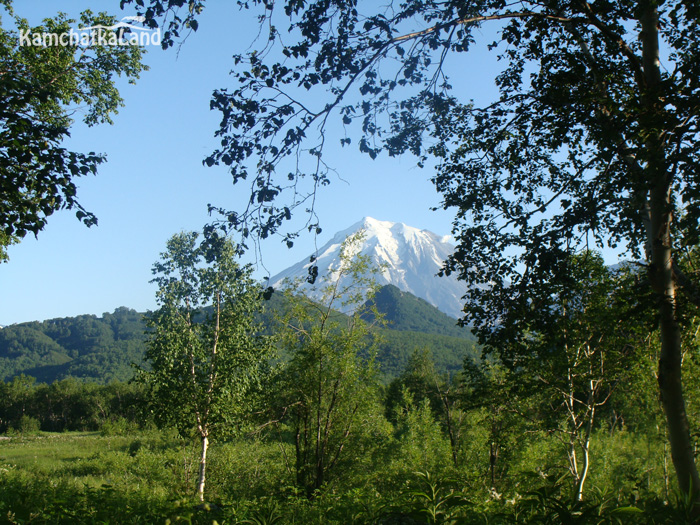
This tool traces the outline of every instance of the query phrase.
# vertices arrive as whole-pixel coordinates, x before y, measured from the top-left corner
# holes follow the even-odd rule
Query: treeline
[[[622,523],[683,523],[681,499],[670,471],[665,426],[657,395],[654,356],[658,342],[652,335],[645,344],[646,359],[640,359],[599,408],[590,433],[588,481],[580,502],[571,504],[575,489],[567,410],[552,390],[523,381],[495,362],[467,359],[456,375],[438,374],[429,350],[413,349],[407,367],[385,387],[360,375],[352,382],[353,370],[365,369],[366,360],[352,360],[344,365],[330,358],[322,375],[308,365],[317,355],[299,347],[298,357],[280,370],[270,371],[248,402],[240,432],[222,437],[211,459],[209,500],[217,503],[223,518],[244,501],[250,519],[273,509],[283,521],[304,518],[340,523],[364,509],[365,517],[355,522],[391,522],[392,516],[415,517],[420,524],[431,506],[440,503],[442,522],[461,517],[468,523],[487,517],[494,523],[562,522],[569,510],[580,523],[614,522],[615,509],[637,508],[645,514],[627,514]],[[134,462],[152,460],[153,451],[144,449],[143,458],[132,451],[144,440],[137,429],[153,426],[158,406],[145,384],[131,383],[92,384],[69,379],[43,385],[24,375],[0,385],[0,432],[29,435],[36,431],[102,431],[103,435],[133,436],[128,446]],[[699,368],[695,353],[689,351],[683,364],[688,380],[688,406],[694,429],[700,426]],[[330,429],[327,460],[322,470],[308,468],[317,464],[313,407],[333,415],[320,426]],[[332,407],[332,392],[326,390],[317,405],[313,395],[314,378],[330,382],[342,376],[349,396],[340,396]],[[238,458],[242,450],[252,451],[265,468],[257,469]],[[291,485],[301,490],[301,499],[295,499],[289,491]],[[180,486],[183,498],[191,488],[191,481]],[[345,424],[353,421],[352,432],[345,438]],[[149,474],[159,481],[163,474],[155,471]]]
[[[135,383],[112,382],[106,385],[78,381],[72,378],[65,379],[49,384],[37,383],[34,377],[20,375],[7,382],[0,382],[0,433],[32,433],[40,430],[49,432],[106,430],[106,432],[129,428],[134,429],[147,425],[151,422],[146,385]]]
[[[385,387],[375,383],[354,393],[361,402],[361,414],[335,465],[328,464],[320,481],[305,468],[314,458],[294,462],[297,436],[307,436],[308,447],[300,446],[301,457],[315,448],[305,412],[293,413],[294,386],[285,380],[291,370],[269,378],[256,406],[268,406],[265,412],[249,407],[243,435],[225,437],[219,454],[212,457],[210,499],[227,508],[237,497],[250,502],[252,513],[266,511],[251,502],[282,501],[291,497],[281,487],[308,488],[313,498],[278,508],[279,515],[290,518],[294,505],[311,505],[303,511],[315,516],[348,515],[369,504],[379,516],[402,504],[404,513],[409,513],[412,505],[423,512],[430,503],[412,495],[432,487],[438,502],[443,501],[443,517],[470,516],[476,520],[477,513],[521,512],[539,490],[544,500],[528,510],[519,523],[528,523],[524,517],[558,519],[549,506],[601,512],[634,505],[644,510],[650,524],[654,512],[675,518],[675,483],[669,469],[671,458],[665,446],[665,427],[656,392],[653,358],[640,361],[599,412],[593,426],[588,487],[578,507],[570,507],[573,488],[565,410],[554,403],[550,390],[524,388],[495,363],[470,361],[453,377],[437,373],[429,351],[415,348],[406,368]],[[152,427],[154,405],[146,386],[136,383],[93,384],[67,379],[47,385],[22,375],[0,385],[0,433],[31,435],[36,431],[102,431],[103,435],[130,435],[139,442],[139,428]],[[228,471],[225,461],[252,446],[258,447],[266,469],[244,486],[235,481],[241,474]],[[697,385],[691,381],[690,409],[694,428],[700,425],[700,406]],[[346,399],[337,417],[351,418],[358,413]],[[685,372],[700,378],[694,356],[684,361]],[[656,342],[650,341],[651,352]]]
[[[182,233],[172,237],[155,268],[159,309],[148,315],[147,368],[138,376],[139,384],[90,385],[68,380],[40,386],[22,375],[3,385],[2,423],[7,429],[24,433],[36,430],[101,430],[105,433],[129,433],[152,423],[191,447],[185,474],[175,496],[215,503],[221,514],[200,521],[260,522],[274,510],[275,522],[396,523],[693,523],[695,510],[673,472],[666,421],[659,402],[657,363],[661,345],[653,317],[628,296],[636,283],[634,271],[608,269],[598,255],[586,251],[569,260],[571,281],[538,312],[524,312],[500,325],[502,346],[480,355],[467,351],[459,361],[439,369],[435,353],[421,344],[430,338],[442,349],[446,340],[426,332],[407,331],[395,363],[408,356],[393,378],[381,377],[381,355],[387,357],[385,320],[372,296],[370,260],[353,249],[362,234],[351,236],[341,247],[337,277],[350,276],[348,286],[332,276],[322,280],[323,301],[314,302],[291,285],[274,300],[285,306],[274,310],[267,325],[260,323],[266,290],[251,278],[251,268],[237,266],[231,241],[208,229],[204,234]],[[682,328],[684,388],[690,429],[700,428],[700,317],[690,308]],[[256,450],[254,467],[239,458]],[[161,467],[153,466],[148,476],[162,479]],[[453,338],[469,350],[470,339]],[[339,314],[340,306],[349,306],[352,314]],[[535,314],[538,324],[522,322]],[[19,476],[13,490],[23,491]],[[410,321],[398,315],[396,325]],[[139,458],[137,442],[131,457]]]

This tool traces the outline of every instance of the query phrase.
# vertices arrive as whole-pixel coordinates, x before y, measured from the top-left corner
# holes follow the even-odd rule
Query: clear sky
[[[78,199],[85,208],[97,214],[99,226],[88,229],[69,211],[55,213],[37,239],[30,237],[9,249],[10,262],[0,265],[0,325],[90,313],[100,315],[122,305],[141,311],[155,308],[155,287],[149,283],[151,267],[171,235],[182,230],[199,230],[208,222],[207,203],[234,210],[247,200],[246,186],[233,186],[225,167],[202,167],[202,160],[215,149],[219,113],[208,110],[212,90],[234,85],[228,73],[233,66],[231,54],[246,50],[255,37],[256,23],[249,13],[238,11],[234,2],[208,1],[197,32],[190,35],[179,51],[150,47],[144,61],[151,67],[134,86],[124,83],[119,87],[126,104],[114,118],[115,124],[88,128],[76,122],[68,146],[76,151],[106,153],[108,158],[96,177],[78,178]],[[416,168],[414,157],[371,160],[353,149],[329,150],[326,160],[336,167],[340,178],[320,192],[317,209],[324,230],[318,240],[319,247],[339,231],[367,216],[404,223],[443,235],[450,233],[452,216],[447,212],[429,210],[441,201],[430,181],[432,170]],[[459,63],[457,91],[477,100],[493,96],[494,61],[483,45]],[[45,1],[15,2],[16,13],[36,23],[60,10],[73,16],[87,8],[108,12],[119,18],[136,13],[132,10],[119,11],[119,1]],[[298,240],[290,251],[273,237],[262,246],[264,267],[259,266],[256,275],[260,278],[277,273],[314,252],[314,239],[309,235]]]

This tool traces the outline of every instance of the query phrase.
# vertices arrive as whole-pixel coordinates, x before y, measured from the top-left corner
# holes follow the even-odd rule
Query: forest
[[[134,376],[134,365],[143,365],[146,348],[146,324],[143,314],[123,306],[101,316],[89,315],[10,325],[0,331],[0,379],[6,382],[21,374],[34,377],[39,383],[51,383],[70,378],[97,384],[108,384],[115,381],[126,383]],[[457,328],[455,320],[413,295],[401,292],[392,284],[379,289],[375,297],[378,311],[386,317],[386,326],[379,329],[383,335],[378,356],[383,384],[395,378],[406,366],[413,348],[418,347],[431,350],[437,371],[452,374],[460,370],[465,354],[477,356],[476,340],[469,330]],[[274,294],[266,303],[266,310],[259,314],[260,322],[272,330],[274,313],[285,307],[282,294]]]

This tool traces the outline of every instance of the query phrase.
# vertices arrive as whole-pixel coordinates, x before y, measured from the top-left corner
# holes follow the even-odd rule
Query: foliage
[[[550,523],[587,524],[591,523],[600,524],[608,523],[612,524],[635,523],[642,517],[643,513],[640,509],[630,506],[620,506],[616,500],[609,495],[599,492],[594,492],[594,497],[588,501],[571,503],[568,499],[568,493],[563,487],[562,479],[552,479],[546,477],[540,481],[540,486],[528,492],[515,503],[508,519],[513,523]]]
[[[133,364],[143,367],[146,348],[146,324],[142,314],[123,306],[100,316],[89,315],[10,325],[0,331],[0,379],[7,381],[22,373],[36,377],[38,381],[48,383],[70,377],[83,381],[103,383],[131,380],[134,372]],[[379,329],[381,337],[378,343],[376,363],[383,381],[389,381],[401,373],[415,348],[430,348],[436,368],[441,373],[457,373],[465,355],[476,355],[479,347],[468,337],[451,337],[443,333],[465,333],[464,329],[455,329],[453,319],[409,294],[401,293],[393,303],[380,303],[377,310],[384,315],[393,304],[402,313],[402,321]],[[289,307],[282,294],[273,294],[262,314],[256,316],[264,326],[265,333],[272,334],[275,328],[274,315],[282,316],[285,309]],[[420,327],[421,332],[405,331],[410,327]],[[421,304],[422,308],[414,310],[410,304]],[[435,321],[425,325],[423,319],[430,319]]]
[[[377,366],[382,375],[383,381],[388,382],[400,375],[409,365],[413,353],[417,350],[424,349],[430,352],[436,371],[441,374],[453,375],[459,373],[463,360],[476,358],[480,353],[481,349],[476,342],[444,335],[419,332],[404,331],[382,328],[377,331],[382,336],[378,343],[377,360]]]
[[[35,418],[31,416],[24,414],[20,418],[12,427],[12,431],[22,435],[30,434],[38,434],[40,427],[40,422]]]
[[[382,150],[393,156],[408,151],[420,156],[431,153],[444,162],[434,179],[447,205],[456,207],[460,248],[453,259],[454,266],[476,277],[467,282],[493,282],[499,287],[519,276],[516,266],[500,259],[504,246],[522,246],[512,260],[524,262],[530,271],[520,277],[530,283],[553,276],[561,256],[589,232],[593,242],[602,242],[609,231],[612,244],[627,238],[634,254],[645,241],[636,185],[641,184],[650,153],[644,130],[658,126],[682,137],[693,135],[695,83],[697,29],[691,4],[676,0],[657,11],[654,3],[638,8],[621,1],[598,6],[568,2],[526,3],[516,9],[496,1],[403,3],[399,8],[370,4],[362,6],[338,1],[299,3],[291,0],[281,3],[287,20],[280,19],[264,0],[238,3],[256,14],[268,37],[261,39],[265,48],[279,44],[281,54],[254,49],[234,56],[233,89],[215,92],[211,106],[222,111],[222,146],[206,162],[228,165],[235,181],[255,176],[251,212],[228,215],[233,224],[249,219],[265,235],[274,232],[306,195],[299,193],[299,180],[310,175],[316,187],[327,182],[322,146],[333,113],[348,131],[340,140],[343,145],[355,143],[361,151],[375,158]],[[458,101],[448,76],[450,66],[472,49],[480,27],[491,22],[498,35],[490,48],[501,59],[502,71],[496,81],[502,97],[482,108]],[[151,0],[143,10],[151,26],[163,24],[171,46],[181,30],[192,26],[207,3],[200,1]],[[643,49],[638,36],[647,16],[661,16],[659,31],[644,36],[660,38],[668,47],[668,60],[679,67],[677,74],[642,65],[654,43]],[[695,193],[693,140],[671,152],[688,207]],[[659,115],[642,111],[658,97],[678,103]],[[306,154],[312,162],[297,162],[297,171],[289,174],[283,169],[285,158]],[[694,208],[685,208],[679,223],[692,229]],[[277,204],[282,194],[296,190],[296,200]],[[506,227],[496,230],[496,213],[502,212]],[[162,17],[184,6],[188,9],[171,18]],[[290,39],[282,39],[282,24],[290,29]],[[304,103],[308,91],[319,106]],[[258,209],[263,213],[259,224],[252,219]],[[355,138],[351,133],[353,123],[361,126]],[[650,87],[655,73],[664,79]],[[687,118],[688,126],[673,127]]]
[[[375,349],[371,327],[362,319],[365,309],[376,288],[372,280],[373,269],[368,257],[355,253],[363,235],[359,233],[349,237],[341,245],[339,263],[323,278],[322,300],[317,304],[290,287],[286,291],[291,307],[281,319],[283,348],[291,357],[281,373],[278,390],[271,401],[278,414],[274,419],[289,425],[295,448],[294,465],[297,485],[310,497],[335,477],[338,470],[352,468],[348,459],[363,450],[371,453],[372,441],[382,434],[382,418],[377,405],[377,377],[374,365]],[[350,315],[339,314],[338,309],[350,310]],[[342,285],[345,276],[350,277],[350,284]],[[374,309],[374,319],[381,319]]]
[[[641,478],[634,474],[629,480],[620,468],[636,461],[641,468],[650,463],[641,459],[647,446],[642,432],[634,436],[620,433],[595,438],[618,459],[616,464],[602,462],[593,471],[599,473],[606,469],[607,481],[591,479],[592,488],[583,503],[571,503],[570,486],[555,474],[517,473],[515,490],[502,495],[485,492],[463,478],[460,471],[450,471],[449,452],[435,462],[439,471],[416,472],[420,467],[398,450],[392,461],[401,462],[399,475],[379,457],[372,464],[373,468],[343,471],[331,488],[310,500],[289,487],[293,480],[286,471],[279,441],[270,440],[234,439],[212,449],[209,488],[212,504],[204,509],[189,497],[197,463],[196,444],[177,437],[176,431],[136,431],[126,436],[68,433],[9,439],[0,442],[0,515],[9,523],[31,520],[35,523],[123,523],[164,522],[190,519],[192,523],[241,523],[263,523],[270,519],[282,523],[504,523],[634,523],[643,524],[688,523],[688,506],[681,495],[674,492],[666,502],[652,485],[647,493],[632,484]],[[420,449],[421,441],[414,441],[405,444]],[[294,449],[290,443],[283,443],[289,453]],[[385,482],[387,477],[395,477],[393,484]],[[522,445],[522,454],[533,454]],[[538,463],[542,464],[542,455],[537,453]]]
[[[460,327],[455,320],[436,309],[426,301],[401,290],[393,285],[385,285],[378,289],[371,301],[371,305],[376,307],[377,311],[382,314],[387,327],[392,330],[427,333],[467,339],[474,341],[474,337],[466,327]],[[372,322],[371,311],[367,315],[367,320]]]
[[[148,316],[147,322],[150,329],[146,358],[152,369],[143,373],[143,378],[152,388],[153,404],[158,422],[175,425],[183,437],[195,433],[202,441],[198,494],[203,501],[207,452],[210,441],[235,433],[249,412],[246,402],[248,392],[258,379],[259,368],[270,356],[271,340],[260,333],[262,328],[254,321],[254,315],[262,309],[263,290],[251,277],[252,268],[239,266],[235,261],[236,249],[232,241],[207,228],[198,246],[196,233],[182,233],[174,236],[167,242],[167,249],[152,269],[158,286],[157,297],[160,308]]]
[[[118,427],[137,428],[146,426],[151,422],[151,418],[147,413],[147,390],[140,384],[112,383],[108,385],[100,385],[93,383],[82,383],[72,379],[66,379],[49,384],[36,384],[34,378],[20,375],[8,383],[0,383],[0,433],[17,427],[25,416],[37,421],[41,430],[55,432],[81,430],[96,430],[101,429],[106,433],[119,433]]]
[[[14,244],[18,243],[19,241],[18,237],[7,235],[4,231],[0,231],[0,263],[5,262],[10,259],[7,253],[7,247]]]
[[[600,411],[608,402],[619,383],[625,380],[628,372],[639,362],[638,344],[642,339],[641,335],[647,327],[638,323],[630,314],[632,306],[620,300],[621,291],[629,284],[629,276],[623,271],[616,272],[606,268],[601,257],[591,251],[571,256],[568,261],[567,277],[556,289],[556,293],[538,305],[539,319],[520,344],[502,347],[498,355],[511,372],[510,380],[537,393],[535,403],[545,403],[540,411],[550,417],[542,417],[545,430],[555,433],[565,446],[569,469],[575,489],[574,499],[580,500],[589,471],[590,461],[591,436]]]
[[[427,348],[413,350],[407,365],[401,374],[387,386],[385,403],[387,410],[387,418],[395,423],[398,411],[406,410],[409,406],[418,406],[426,400],[435,414],[441,410],[441,402],[438,391],[441,380],[436,371],[434,360],[431,354]]]
[[[354,144],[369,157],[413,153],[423,165],[429,156],[438,159],[433,181],[444,198],[442,207],[454,210],[453,232],[459,245],[444,267],[472,285],[468,290],[465,317],[492,350],[526,335],[540,319],[539,305],[566,279],[569,256],[591,246],[621,249],[646,265],[646,306],[655,311],[660,331],[659,385],[676,473],[681,485],[700,501],[700,484],[683,396],[681,335],[682,305],[679,295],[700,306],[698,282],[678,265],[684,249],[695,246],[700,238],[700,197],[698,119],[700,36],[696,3],[685,0],[628,2],[623,0],[590,3],[556,0],[510,4],[501,0],[404,2],[399,5],[322,0],[306,2],[285,0],[275,10],[267,0],[249,0],[238,4],[257,13],[263,45],[234,56],[233,89],[215,91],[210,107],[221,112],[220,147],[204,160],[207,165],[223,164],[230,170],[234,183],[245,180],[252,190],[248,207],[239,211],[220,210],[223,222],[247,237],[265,238],[280,230],[289,243],[298,233],[286,227],[294,211],[303,204],[309,212],[309,231],[319,231],[313,208],[306,205],[319,187],[331,182],[324,152],[333,119],[344,128],[340,144]],[[480,107],[453,94],[448,70],[473,45],[485,23],[493,25],[497,36],[488,48],[497,54],[502,68],[496,77],[497,97]],[[150,0],[139,4],[151,24],[166,23],[170,46],[182,27],[196,28],[203,0]],[[185,6],[190,8],[183,18],[162,16]]]
[[[0,28],[0,121],[3,132],[0,144],[0,262],[6,257],[6,246],[21,239],[28,233],[38,234],[45,226],[50,215],[59,209],[76,209],[76,217],[89,227],[97,223],[95,215],[85,210],[77,200],[75,178],[95,173],[106,156],[95,153],[78,153],[64,148],[63,141],[69,137],[75,111],[84,113],[83,121],[89,126],[111,121],[111,117],[124,102],[115,86],[116,78],[123,75],[132,83],[146,67],[141,64],[142,50],[139,46],[111,46],[95,41],[86,46],[84,42],[73,42],[69,45],[29,45],[21,38],[28,33],[44,33],[67,34],[77,22],[61,14],[33,28],[15,13],[9,0],[2,5],[15,28]],[[80,24],[84,27],[98,25],[111,26],[117,21],[103,12],[97,15],[85,10],[80,16]]]
[[[427,398],[415,404],[409,391],[404,389],[403,407],[396,417],[396,427],[397,452],[401,465],[405,468],[409,466],[414,470],[438,472],[444,470],[449,466],[450,450],[450,445],[440,426],[436,420]],[[410,472],[403,472],[404,476]]]

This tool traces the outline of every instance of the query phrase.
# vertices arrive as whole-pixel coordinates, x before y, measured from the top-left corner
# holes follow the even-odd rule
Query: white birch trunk
[[[204,503],[204,493],[206,478],[206,461],[209,443],[208,436],[204,435],[206,436],[202,436],[202,444],[199,468],[199,475],[197,489],[197,496],[200,501]]]

